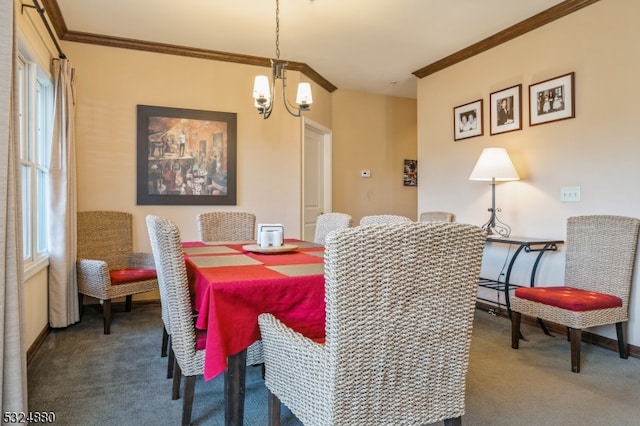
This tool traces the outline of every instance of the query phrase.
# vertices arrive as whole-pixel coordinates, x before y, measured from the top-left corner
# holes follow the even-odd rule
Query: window
[[[17,70],[19,127],[20,162],[22,193],[23,256],[26,278],[48,264],[48,242],[47,227],[49,163],[50,159],[50,144],[52,132],[53,102],[53,87],[50,79],[35,63],[27,60],[21,53],[18,58]]]

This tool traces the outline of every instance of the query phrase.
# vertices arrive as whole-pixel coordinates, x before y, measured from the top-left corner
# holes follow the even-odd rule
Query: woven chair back
[[[128,266],[128,255],[133,251],[132,234],[132,217],[131,213],[112,211],[86,211],[77,213],[77,256],[81,259],[92,259],[105,261],[110,269],[121,269]]]
[[[434,222],[438,221],[447,222],[455,222],[455,215],[452,213],[441,211],[427,211],[421,213],[419,217],[419,221],[424,222]]]
[[[640,220],[628,217],[604,215],[570,217],[567,221],[566,256],[565,267],[565,285],[571,287],[615,295],[622,299],[624,308],[628,305],[637,248],[640,225]]]
[[[318,244],[324,244],[326,235],[330,232],[335,230],[348,228],[352,226],[352,216],[345,213],[332,212],[319,215],[316,220],[314,242]]]
[[[203,351],[196,351],[196,339],[192,313],[193,312],[189,289],[188,278],[183,253],[179,228],[170,221],[149,214],[146,219],[153,254],[155,260],[161,299],[161,303],[165,304],[169,314],[171,341],[172,348],[182,372],[186,377],[203,373]]]
[[[435,223],[413,222],[350,228],[329,233],[325,245],[326,348],[331,364],[328,370],[335,424],[360,424],[357,416],[376,412],[376,424],[398,424],[398,418],[411,419],[408,424],[428,423],[464,414],[465,384],[479,273],[486,236],[479,227],[457,223]]]
[[[412,220],[407,217],[399,215],[371,215],[362,217],[360,221],[360,225],[382,224],[399,223],[412,222]]]
[[[197,215],[197,219],[199,237],[201,241],[251,241],[255,240],[255,233],[256,217],[254,213],[227,211],[223,212],[208,212]]]

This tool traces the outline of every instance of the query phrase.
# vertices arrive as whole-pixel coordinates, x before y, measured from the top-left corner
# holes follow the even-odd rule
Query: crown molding
[[[541,27],[549,23],[599,1],[600,0],[567,0],[561,3],[520,22],[506,29],[456,52],[418,70],[411,73],[419,78],[423,78],[427,76],[449,67],[488,50],[518,37],[526,33]]]
[[[181,56],[259,66],[271,68],[271,59],[267,58],[212,50],[203,49],[124,38],[68,30],[61,13],[57,0],[41,0],[59,39],[65,41],[144,51]],[[288,61],[288,70],[299,71],[330,93],[338,88],[305,63]]]
[[[270,68],[270,58],[261,57],[174,45],[81,32],[71,31],[67,28],[56,0],[41,0],[59,39],[67,41],[146,51],[174,55],[268,67]],[[502,44],[599,1],[600,0],[567,0],[558,4],[493,35],[415,71],[411,73],[420,79],[428,76]],[[334,92],[338,88],[305,63],[289,61],[288,69],[300,72],[329,92]]]

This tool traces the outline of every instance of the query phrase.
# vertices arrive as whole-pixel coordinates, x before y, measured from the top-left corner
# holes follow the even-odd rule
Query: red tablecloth
[[[183,242],[186,263],[192,282],[195,309],[199,312],[196,327],[207,330],[204,378],[208,380],[225,371],[227,364],[227,356],[238,353],[260,338],[257,316],[262,312],[272,313],[287,325],[309,337],[317,339],[323,338],[325,327],[324,281],[322,247],[309,243],[287,239],[285,243],[298,245],[297,249],[289,253],[271,254],[262,254],[243,251],[243,244],[216,244],[197,242]]]

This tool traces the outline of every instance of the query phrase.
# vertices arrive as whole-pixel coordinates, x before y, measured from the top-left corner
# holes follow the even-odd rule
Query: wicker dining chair
[[[424,222],[433,222],[437,221],[450,222],[455,222],[455,216],[453,213],[441,211],[424,211],[419,216],[419,221]]]
[[[196,219],[198,227],[199,237],[201,241],[255,241],[255,235],[256,217],[254,213],[230,211],[215,211],[198,214]]]
[[[319,215],[316,220],[314,242],[318,244],[324,245],[326,235],[333,230],[348,228],[352,226],[352,216],[346,213],[334,212],[330,212]]]
[[[196,218],[198,227],[199,239],[202,241],[251,241],[255,240],[255,229],[256,217],[253,213],[229,211],[214,211],[199,214]],[[169,355],[169,360],[167,374],[168,379],[172,377],[172,369],[173,363],[171,362],[173,355],[170,348],[170,333],[167,327],[167,321],[165,320],[167,313],[163,311],[162,315],[164,324],[161,351],[161,356],[165,356]],[[255,355],[259,359],[260,355]]]
[[[161,304],[166,307],[166,311],[168,315],[168,325],[171,343],[170,348],[174,356],[172,399],[178,399],[180,395],[179,389],[182,376],[185,377],[184,388],[182,426],[190,425],[195,387],[195,377],[204,373],[204,366],[206,331],[196,330],[193,318],[193,307],[179,229],[173,222],[153,215],[148,215],[146,219],[153,255],[157,266],[158,282],[160,290]],[[259,341],[247,348],[247,366],[262,363],[262,345]]]
[[[416,223],[356,227],[330,232],[325,244],[326,341],[318,343],[289,328],[270,313],[263,313],[259,317],[265,360],[265,382],[269,392],[269,425],[279,425],[280,400],[306,426],[353,425],[423,425],[445,420],[446,425],[460,425],[465,409],[465,389],[478,280],[486,235],[478,226],[456,223]]]
[[[108,211],[87,211],[77,213],[77,259],[76,266],[78,285],[79,305],[82,313],[84,295],[96,298],[102,303],[103,315],[103,334],[110,334],[111,322],[111,302],[114,298],[125,297],[125,311],[131,311],[132,295],[157,290],[158,286],[152,253],[133,253],[133,244],[132,215],[126,212]]]
[[[413,222],[410,218],[404,216],[398,215],[391,215],[384,214],[380,215],[371,215],[362,217],[359,224],[362,225],[381,224],[400,223]]]
[[[566,253],[564,286],[518,288],[510,299],[510,306],[512,313],[512,348],[519,349],[521,314],[537,318],[541,325],[547,321],[567,327],[571,351],[571,370],[576,373],[580,373],[580,354],[582,335],[582,329],[611,324],[616,325],[619,354],[621,358],[628,358],[627,349],[622,328],[623,323],[628,321],[629,299],[637,248],[640,225],[640,219],[619,216],[603,215],[569,217],[567,221]]]

